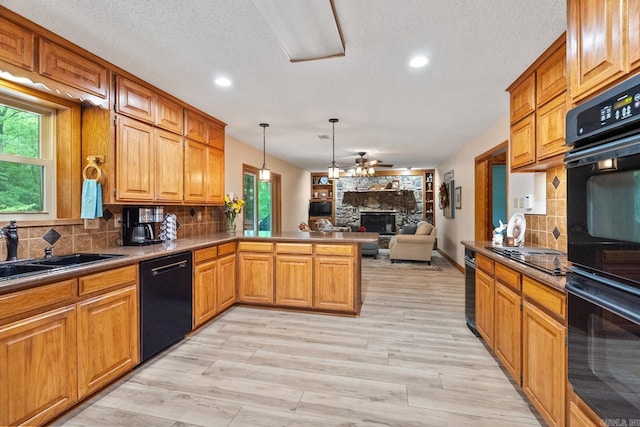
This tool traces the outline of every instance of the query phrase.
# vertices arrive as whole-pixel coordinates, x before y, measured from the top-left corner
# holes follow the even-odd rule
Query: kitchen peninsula
[[[196,329],[235,304],[310,311],[355,316],[359,314],[361,303],[361,243],[377,242],[377,233],[333,233],[311,232],[233,234],[219,233],[193,238],[186,238],[148,246],[110,248],[108,253],[122,256],[93,263],[56,269],[0,281],[0,353],[4,355],[0,377],[0,390],[8,391],[0,401],[0,425],[28,424],[39,425],[47,422],[140,364],[140,306],[143,296],[140,290],[140,262],[179,253],[190,253],[193,259],[192,292],[192,329]]]

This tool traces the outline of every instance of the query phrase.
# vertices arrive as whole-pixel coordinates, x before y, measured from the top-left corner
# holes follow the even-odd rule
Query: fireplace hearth
[[[365,227],[368,232],[376,232],[380,234],[395,234],[396,230],[396,211],[366,211],[360,213],[360,225]]]

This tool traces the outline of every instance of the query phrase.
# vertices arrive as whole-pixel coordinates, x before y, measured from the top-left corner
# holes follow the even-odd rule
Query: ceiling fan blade
[[[393,167],[393,164],[389,164],[379,163],[374,166],[376,167],[389,167],[387,168]]]

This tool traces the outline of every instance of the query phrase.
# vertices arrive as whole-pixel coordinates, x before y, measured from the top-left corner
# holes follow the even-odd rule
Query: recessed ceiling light
[[[411,59],[411,60],[409,64],[411,67],[417,68],[426,66],[428,62],[428,59],[424,56],[416,56]]]
[[[227,87],[231,86],[232,83],[228,78],[224,77],[220,77],[215,79],[214,83],[219,86],[223,87]]]

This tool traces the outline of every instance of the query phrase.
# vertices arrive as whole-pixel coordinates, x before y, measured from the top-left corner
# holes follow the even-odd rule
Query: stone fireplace
[[[381,234],[395,234],[396,230],[396,211],[360,211],[360,225],[366,228],[366,232],[375,232]]]

